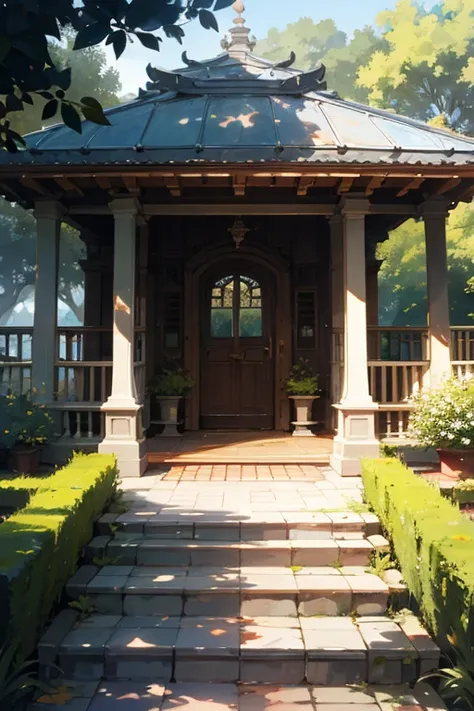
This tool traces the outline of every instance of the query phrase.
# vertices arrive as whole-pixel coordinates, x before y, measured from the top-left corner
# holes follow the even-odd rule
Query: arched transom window
[[[254,278],[243,275],[229,275],[219,279],[213,284],[211,294],[211,338],[258,338],[262,337],[262,297],[261,286]]]

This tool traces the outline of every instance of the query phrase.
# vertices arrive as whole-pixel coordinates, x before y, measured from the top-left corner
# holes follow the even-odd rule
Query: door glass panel
[[[233,306],[234,280],[234,276],[227,276],[214,283],[211,294],[211,338],[229,338],[233,337]]]
[[[249,277],[241,276],[240,281],[239,327],[239,336],[246,338],[258,338],[262,337],[262,306],[261,287],[257,281]]]

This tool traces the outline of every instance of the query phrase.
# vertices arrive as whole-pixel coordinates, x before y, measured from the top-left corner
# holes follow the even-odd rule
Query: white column
[[[366,277],[365,236],[365,219],[369,206],[369,201],[362,198],[347,198],[341,201],[344,317],[344,382],[341,402],[335,406],[338,411],[338,433],[334,440],[334,447],[331,464],[336,471],[342,475],[350,476],[360,474],[360,458],[378,456],[379,444],[375,437],[375,412],[377,407],[369,393],[367,354]]]
[[[429,344],[430,363],[429,378],[430,384],[436,386],[446,377],[451,376],[449,303],[448,298],[448,275],[446,237],[447,202],[432,200],[423,204],[420,211],[424,219],[425,233],[427,281]]]
[[[115,453],[118,459],[119,469],[122,476],[141,476],[146,469],[147,461],[142,423],[142,407],[137,401],[134,374],[134,332],[135,310],[136,244],[136,234],[138,206],[134,198],[115,199],[110,205],[114,218],[115,239],[114,244],[113,313],[113,367],[111,395],[102,408],[106,415],[106,437],[99,447],[100,452]]]
[[[35,206],[35,214],[37,226],[36,254],[35,303],[32,350],[32,387],[38,390],[37,399],[41,402],[51,402],[54,398],[54,367],[57,356],[56,350],[58,265],[59,259],[59,244],[61,225],[61,219],[64,213],[64,209],[59,203],[46,201],[38,201]]]

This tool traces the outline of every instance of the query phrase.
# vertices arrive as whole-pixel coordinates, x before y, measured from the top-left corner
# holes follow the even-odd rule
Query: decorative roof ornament
[[[238,58],[253,51],[256,44],[256,37],[250,35],[251,30],[245,26],[245,20],[242,15],[245,10],[244,3],[240,0],[236,0],[232,6],[238,16],[233,21],[234,27],[229,30],[230,40],[226,37],[221,42],[222,48],[228,52],[229,56]]]

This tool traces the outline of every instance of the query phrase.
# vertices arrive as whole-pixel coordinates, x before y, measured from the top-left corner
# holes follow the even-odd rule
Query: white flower
[[[441,433],[440,431],[440,435],[441,437],[445,437],[447,436],[447,432],[443,431]]]
[[[450,433],[447,436],[447,437],[449,440],[453,440],[455,438],[454,434]]]
[[[462,444],[466,445],[467,447],[470,443],[471,445],[471,440],[468,438],[462,438]]]
[[[456,420],[453,424],[454,429],[458,430],[459,429],[462,427],[462,422],[460,420]]]

